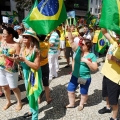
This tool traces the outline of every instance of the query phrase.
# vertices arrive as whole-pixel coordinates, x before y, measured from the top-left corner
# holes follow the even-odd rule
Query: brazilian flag
[[[37,34],[42,34],[46,35],[52,31],[58,27],[56,26],[58,26],[67,19],[67,15],[66,10],[64,4],[64,0],[43,0],[38,4],[36,6],[35,4],[32,10],[28,16],[22,21],[26,22]],[[34,3],[36,4],[36,2]]]
[[[98,38],[98,40],[96,46],[96,51],[102,54],[104,53],[108,44],[107,40],[104,35],[103,35],[101,31],[100,32]]]
[[[38,99],[38,98],[42,92],[43,91],[42,82],[41,83],[42,77],[41,70],[36,71],[36,70],[31,69],[30,73],[29,74],[28,84],[27,93],[27,97],[29,101],[29,106],[34,109],[37,110],[38,108],[38,101],[37,103]]]
[[[92,16],[93,16],[90,12],[90,11],[86,13],[85,18],[87,24],[89,25],[91,21]]]
[[[93,15],[91,18],[90,23],[91,28],[92,27],[96,25],[97,19],[97,17]]]
[[[113,31],[118,34],[120,34],[120,0],[103,0],[102,10],[100,20],[99,25],[101,28],[105,28]]]
[[[17,12],[13,10],[13,16],[18,16],[18,13]]]

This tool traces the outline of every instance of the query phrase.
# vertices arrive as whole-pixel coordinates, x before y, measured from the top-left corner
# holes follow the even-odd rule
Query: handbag
[[[83,78],[81,78],[79,77],[77,82],[80,84],[85,85],[87,81],[87,79]]]

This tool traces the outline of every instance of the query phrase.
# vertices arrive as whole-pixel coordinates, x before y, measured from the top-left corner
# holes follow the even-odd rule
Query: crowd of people
[[[17,104],[15,109],[18,111],[22,109],[21,95],[20,90],[18,87],[18,79],[22,77],[24,81],[26,90],[27,90],[28,84],[29,73],[31,68],[37,71],[41,75],[40,84],[41,90],[43,86],[44,88],[47,102],[49,105],[52,101],[52,97],[50,96],[49,81],[58,76],[59,67],[59,63],[58,59],[62,50],[67,63],[65,67],[66,69],[72,66],[71,73],[71,78],[67,88],[68,94],[69,104],[64,107],[67,108],[75,108],[75,91],[80,84],[80,89],[81,99],[78,108],[79,112],[84,109],[84,104],[87,102],[88,98],[89,87],[92,81],[91,76],[91,71],[95,71],[98,69],[97,60],[100,55],[96,49],[96,46],[98,39],[99,34],[101,30],[104,35],[108,40],[111,44],[106,55],[106,59],[101,72],[104,75],[103,80],[102,92],[103,97],[106,97],[106,103],[107,101],[106,107],[98,111],[100,114],[109,113],[113,110],[112,116],[109,120],[117,120],[118,108],[118,100],[120,92],[119,80],[120,76],[119,65],[120,67],[120,56],[119,52],[120,46],[119,48],[120,42],[120,35],[116,34],[115,36],[111,36],[107,30],[102,28],[102,29],[97,25],[93,27],[90,27],[80,22],[77,26],[73,25],[68,25],[63,23],[48,35],[37,35],[30,27],[29,29],[25,28],[23,24],[15,25],[16,26],[10,25],[1,25],[0,28],[0,79],[1,77],[0,84],[0,96],[4,95],[3,94],[3,90],[6,98],[6,104],[3,108],[3,110],[8,109],[11,105],[10,94],[10,90],[12,90],[17,100]],[[30,111],[24,114],[24,118],[32,116],[32,120],[38,120],[38,108],[37,110],[30,107]],[[37,104],[41,103],[40,102],[40,98],[38,96]],[[69,61],[71,57],[71,62]],[[40,96],[41,92],[40,91],[39,95]]]

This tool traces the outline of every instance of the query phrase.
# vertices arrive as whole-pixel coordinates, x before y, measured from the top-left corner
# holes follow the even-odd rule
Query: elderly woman
[[[11,88],[14,93],[16,97],[18,102],[17,103],[16,110],[21,110],[22,106],[21,101],[21,96],[20,91],[18,87],[18,67],[15,63],[15,55],[19,55],[20,50],[20,46],[16,43],[13,40],[14,36],[16,38],[18,38],[18,34],[13,28],[9,27],[5,27],[3,30],[3,39],[4,40],[0,41],[0,86],[2,86],[4,91],[5,96],[7,100],[7,104],[3,107],[3,111],[4,110],[8,109],[11,105],[10,96],[10,90]]]
[[[25,85],[27,92],[29,103],[30,108],[30,112],[25,113],[24,116],[25,118],[31,116],[32,116],[32,120],[38,120],[38,98],[40,95],[42,91],[41,75],[40,62],[39,41],[39,39],[36,34],[33,30],[28,30],[23,33],[23,41],[24,45],[23,48],[21,48],[20,56],[18,57],[17,58],[17,59],[20,63],[23,69],[23,72]],[[34,73],[35,70],[35,75]],[[31,90],[33,91],[30,91]]]
[[[67,91],[68,89],[69,104],[65,107],[68,108],[73,108],[75,104],[75,90],[76,90],[78,85],[80,84],[80,88],[81,98],[80,103],[78,107],[79,112],[80,111],[84,108],[84,104],[85,104],[88,98],[88,91],[91,81],[91,75],[90,71],[93,70],[91,71],[96,71],[98,67],[97,64],[96,56],[92,53],[90,53],[90,50],[92,46],[92,44],[90,40],[84,38],[79,42],[79,46],[75,43],[74,42],[70,29],[69,30],[68,36],[71,44],[71,46],[72,48],[75,53],[74,54],[74,65],[71,79],[68,85]]]

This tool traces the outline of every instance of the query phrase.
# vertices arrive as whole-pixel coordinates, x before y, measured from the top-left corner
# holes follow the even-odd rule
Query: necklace
[[[26,50],[26,47],[24,50],[24,55],[25,57],[29,55],[31,51],[30,50]]]

